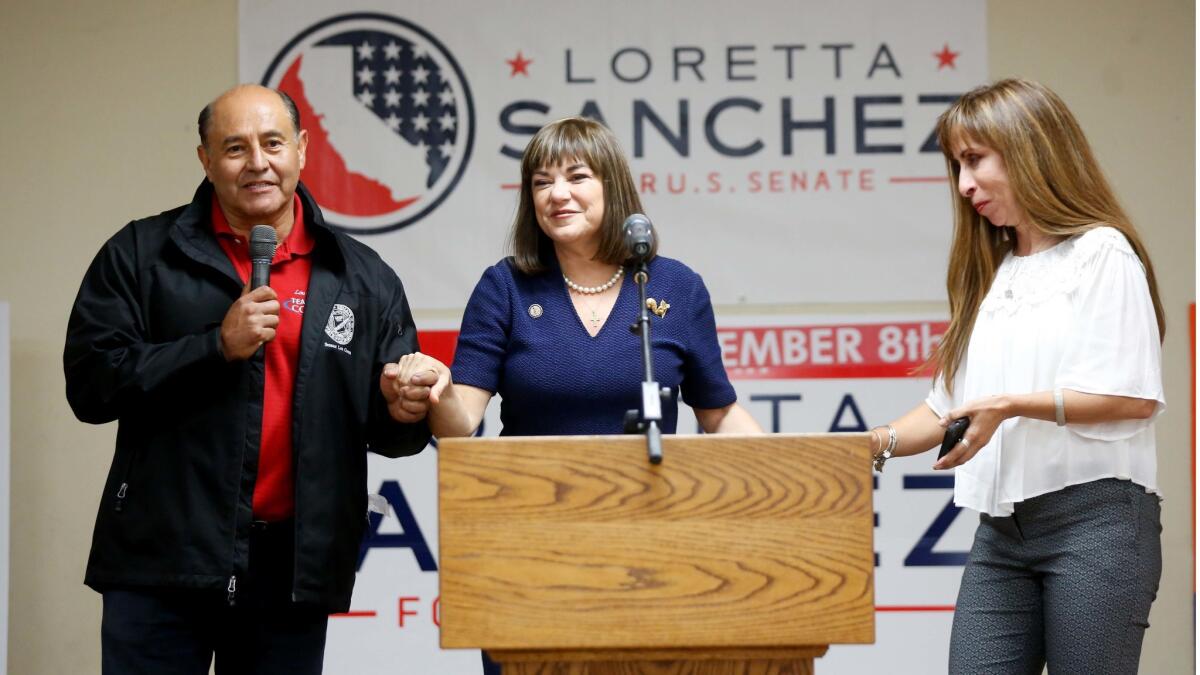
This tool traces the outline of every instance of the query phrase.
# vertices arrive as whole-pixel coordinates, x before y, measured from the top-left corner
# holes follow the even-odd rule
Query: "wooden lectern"
[[[867,434],[753,436],[663,436],[664,463],[651,466],[642,436],[522,437],[442,440],[439,445],[440,610],[441,642],[444,648],[482,648],[504,666],[505,675],[726,675],[799,675],[813,672],[813,658],[824,655],[829,644],[874,642],[872,474]]]

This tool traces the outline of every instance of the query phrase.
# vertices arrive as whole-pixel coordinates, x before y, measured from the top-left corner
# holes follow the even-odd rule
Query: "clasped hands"
[[[404,423],[418,422],[425,418],[431,407],[438,404],[443,393],[451,381],[449,368],[437,359],[417,351],[402,357],[398,362],[385,365],[380,378],[380,388],[387,404],[389,413],[396,421]]]
[[[438,360],[430,356],[417,352],[402,357],[398,362],[385,365],[380,377],[380,389],[392,418],[399,422],[410,423],[423,420],[428,413],[431,405],[437,405],[444,390],[451,383],[449,369]],[[273,340],[280,321],[280,305],[276,292],[267,285],[254,289],[244,288],[241,296],[232,305],[221,323],[220,334],[222,354],[227,361],[250,359],[264,344]]]

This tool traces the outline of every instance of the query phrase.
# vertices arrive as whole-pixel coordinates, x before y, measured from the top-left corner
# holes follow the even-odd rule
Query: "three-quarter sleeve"
[[[955,407],[953,398],[947,389],[943,375],[940,371],[934,379],[930,392],[925,400],[926,405],[930,408],[932,412],[940,418],[946,415]],[[960,392],[962,386],[955,386]],[[961,367],[958,371],[960,375],[962,371]],[[961,376],[956,379],[961,380]]]
[[[451,371],[454,382],[474,386],[493,393],[499,392],[511,329],[511,290],[506,278],[508,273],[503,262],[487,269],[473,291],[464,312]]]
[[[692,312],[688,322],[690,329],[687,356],[683,370],[683,377],[680,388],[683,401],[692,408],[707,409],[723,408],[736,402],[737,396],[724,367],[717,338],[715,319],[710,296],[702,279],[694,274],[695,283],[686,306]]]
[[[1161,347],[1156,318],[1144,269],[1129,244],[1118,231],[1106,228],[1103,232],[1093,232],[1084,241],[1095,249],[1080,258],[1079,283],[1073,303],[1075,317],[1055,382],[1056,387],[1086,393],[1129,397],[1157,401],[1156,415],[1165,407],[1165,401],[1161,381]],[[1071,424],[1069,429],[1081,435],[1102,440],[1117,440],[1129,437],[1151,424],[1152,419],[1126,420],[1093,424]]]

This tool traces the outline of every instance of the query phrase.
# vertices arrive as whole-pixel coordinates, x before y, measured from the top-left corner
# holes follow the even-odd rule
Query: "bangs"
[[[957,164],[958,160],[954,153],[954,148],[973,143],[995,149],[999,149],[998,140],[994,137],[996,128],[989,100],[981,96],[972,96],[973,92],[967,94],[945,111],[939,119],[937,138],[940,149],[947,160]]]
[[[522,163],[522,172],[524,180],[530,178],[534,172],[546,167],[557,166],[567,162],[583,162],[595,172],[603,175],[605,168],[595,155],[602,142],[598,135],[583,119],[567,119],[551,125],[549,131],[536,134],[525,151]]]

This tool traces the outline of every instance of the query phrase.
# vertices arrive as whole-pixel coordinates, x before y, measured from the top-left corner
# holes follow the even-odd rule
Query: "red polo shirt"
[[[299,196],[294,196],[294,224],[287,238],[278,245],[271,265],[270,286],[276,291],[281,306],[276,337],[264,346],[265,379],[262,423],[258,467],[253,498],[253,512],[256,519],[273,522],[290,518],[294,512],[294,480],[292,422],[294,384],[300,347],[300,338],[314,242],[305,227],[303,210]],[[251,273],[247,237],[232,231],[214,195],[212,206],[212,226],[219,242],[245,285]]]

